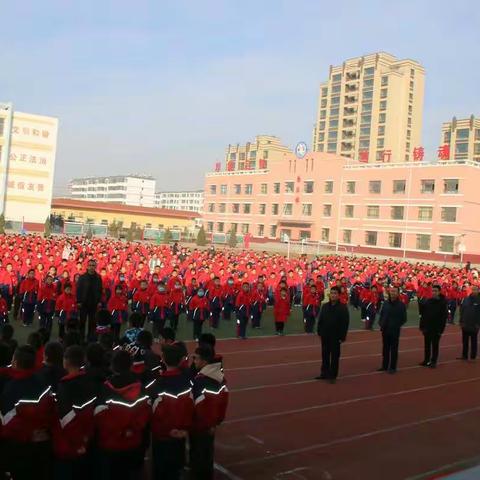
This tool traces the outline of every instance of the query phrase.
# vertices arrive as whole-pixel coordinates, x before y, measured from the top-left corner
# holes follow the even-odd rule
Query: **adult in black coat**
[[[441,292],[441,287],[435,284],[432,288],[432,297],[425,302],[419,328],[422,332],[424,336],[424,361],[419,365],[435,368],[438,360],[439,350],[439,344],[441,336],[444,332],[448,317],[448,304],[446,298]]]
[[[478,333],[480,326],[480,294],[478,285],[472,285],[472,292],[462,303],[460,310],[460,323],[462,330],[462,339],[463,347],[461,360],[468,360],[469,346],[470,343],[470,359],[474,360],[477,355],[478,337]]]
[[[396,373],[398,358],[399,339],[402,326],[406,323],[407,317],[405,304],[399,300],[399,291],[398,287],[390,287],[388,295],[388,300],[384,302],[381,310],[379,322],[382,334],[383,348],[382,354],[383,358],[382,366],[377,371],[386,371],[392,374]]]
[[[94,340],[95,336],[96,318],[95,320],[96,313],[101,304],[102,290],[102,281],[100,276],[96,271],[96,264],[95,260],[89,260],[86,273],[82,274],[79,278],[77,286],[77,298],[80,320],[80,330],[84,338],[85,334],[85,327],[88,323],[87,338],[90,341]]]
[[[338,375],[340,354],[341,354],[341,343],[345,341],[349,325],[349,311],[347,306],[339,301],[340,289],[334,286],[330,290],[330,301],[322,306],[317,326],[317,334],[321,337],[322,349],[322,360],[321,375],[315,379],[325,379],[330,381],[330,383],[335,383]]]

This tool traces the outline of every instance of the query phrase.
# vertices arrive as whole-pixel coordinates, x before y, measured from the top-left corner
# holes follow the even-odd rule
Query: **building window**
[[[464,155],[468,154],[468,143],[458,143],[458,141],[455,145],[455,154]]]
[[[241,233],[243,234],[247,234],[249,231],[249,224],[242,224],[241,229]]]
[[[288,216],[293,214],[293,204],[289,203],[285,203],[283,207],[283,215],[288,215]]]
[[[311,216],[312,214],[312,204],[308,203],[309,204],[306,203],[302,204],[302,215],[307,216]]]
[[[208,212],[212,213],[213,212],[215,211],[215,204],[213,203],[209,203],[208,206]]]
[[[368,205],[367,208],[367,218],[379,218],[380,207],[377,205]]]
[[[227,193],[227,185],[223,184],[220,187],[220,192],[222,195],[226,195]]]
[[[219,213],[225,213],[226,211],[226,203],[220,203],[219,206]]]
[[[447,236],[441,235],[439,238],[439,250],[442,252],[448,253],[452,253],[454,250],[454,236]]]
[[[326,122],[323,121],[319,122],[319,130],[325,130],[325,123]]]
[[[210,194],[215,195],[217,191],[217,186],[215,185],[210,185]]]
[[[441,221],[444,222],[456,222],[457,216],[457,208],[455,207],[442,207],[441,212]]]
[[[311,236],[311,235],[310,231],[302,230],[300,230],[300,239],[303,240],[310,240]]]
[[[237,194],[241,194],[241,185],[239,184],[235,184],[234,187],[234,193]]]
[[[217,231],[221,233],[224,232],[224,222],[218,222],[217,227]]]
[[[304,193],[313,193],[314,189],[314,182],[312,181],[305,181],[304,184]]]
[[[361,124],[364,125],[369,125],[371,122],[371,115],[369,114],[365,114],[361,115]],[[349,126],[348,124],[347,126]]]
[[[385,123],[386,121],[386,113],[380,113],[379,116],[379,123]]]
[[[264,231],[265,229],[263,224],[261,224],[257,226],[257,236],[259,237],[263,237],[264,235]]]
[[[374,67],[369,67],[364,69],[364,76],[369,76],[374,75]]]
[[[294,193],[294,182],[285,182],[285,193]]]
[[[324,192],[328,194],[329,194],[333,193],[333,189],[334,183],[333,181],[325,181],[325,185]]]
[[[329,238],[330,230],[329,228],[322,228],[321,233],[321,238],[322,242],[329,242]]]
[[[327,99],[322,99],[321,102],[321,108],[325,108],[327,105]]]
[[[272,215],[278,215],[279,213],[279,204],[272,204]]]
[[[267,194],[268,192],[268,185],[266,183],[262,183],[261,186],[261,194]]]
[[[342,75],[339,73],[340,74],[336,74],[332,75],[332,82],[339,82],[341,79]]]
[[[280,192],[280,184],[281,183],[277,182],[273,184],[273,189],[275,194],[279,194]]]
[[[212,231],[213,233],[213,224],[214,226],[213,222],[207,222],[207,232],[211,233]]]
[[[404,218],[404,206],[392,206],[391,209],[391,219],[398,220],[403,220]]]
[[[246,184],[245,187],[245,194],[250,195],[253,193],[253,185],[251,184]]]
[[[259,205],[259,214],[264,215],[266,214],[266,204],[264,203],[260,204]]]
[[[320,119],[325,119],[326,117],[326,110],[321,110],[320,113]]]
[[[396,194],[404,194],[406,190],[406,181],[404,180],[394,180],[393,183],[393,193]]]
[[[247,203],[243,205],[243,213],[246,214],[250,214],[251,212],[251,204],[249,203]]]
[[[423,207],[419,207],[418,210],[418,220],[421,221],[432,221],[433,217],[433,207],[425,206]]]
[[[377,180],[373,181],[369,181],[369,193],[376,194],[380,194],[381,192],[381,181]]]
[[[390,232],[389,235],[389,247],[394,248],[401,248],[402,238],[402,234],[400,233],[394,232]]]
[[[431,249],[430,248],[431,236],[426,234],[417,234],[416,237],[416,249],[419,250],[423,250],[427,251]]]
[[[348,218],[353,218],[354,214],[354,206],[352,205],[345,205],[345,217]]]
[[[327,146],[327,153],[334,153],[336,152],[337,144],[335,143],[328,143]]]
[[[444,193],[447,194],[458,194],[459,192],[459,180],[457,179],[445,179],[444,182]]]
[[[331,217],[332,211],[332,205],[330,204],[324,204],[323,207],[323,216],[326,217]]]
[[[366,127],[361,127],[360,130],[360,136],[370,136],[370,126]]]
[[[346,192],[350,194],[355,194],[356,188],[356,182],[354,181],[347,181],[346,184]]]
[[[346,243],[350,244],[351,243],[352,231],[353,230],[343,230],[343,242]]]
[[[435,187],[435,180],[429,180],[431,179],[427,180],[421,180],[421,193],[434,193]]]
[[[271,225],[269,234],[270,238],[276,238],[277,234],[277,226],[275,225]]]
[[[233,203],[232,206],[232,212],[237,214],[240,213],[240,204],[238,203]]]
[[[322,93],[321,92],[322,97],[326,97],[328,94],[328,88],[326,87],[321,89]]]
[[[364,89],[367,88],[373,88],[374,83],[374,79],[368,79],[364,81],[363,85]]]
[[[387,108],[387,102],[386,100],[382,100],[380,103],[379,110],[381,111],[385,111]]]
[[[378,138],[377,141],[377,148],[384,148],[384,138]]]
[[[366,245],[373,246],[375,246],[377,243],[377,232],[375,231],[366,231],[365,234],[365,241]]]
[[[469,136],[469,129],[467,128],[465,129],[457,129],[456,131],[456,135],[457,141],[460,140],[468,140]]]

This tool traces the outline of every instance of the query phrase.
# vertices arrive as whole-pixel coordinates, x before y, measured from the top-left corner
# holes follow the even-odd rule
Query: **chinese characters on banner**
[[[233,161],[229,161],[227,164],[227,171],[233,171],[234,169],[234,163]]]
[[[416,161],[423,161],[424,157],[424,149],[421,145],[420,147],[415,147],[413,150],[413,160]]]
[[[359,153],[359,161],[363,163],[368,163],[369,155],[369,151],[367,150],[361,150]]]
[[[17,125],[13,125],[12,130],[12,134],[15,135],[26,135],[45,138],[49,138],[50,134],[51,133],[47,130],[41,129],[43,130],[27,127],[21,127]]]
[[[19,181],[9,180],[7,184],[8,189],[17,190],[36,192],[43,192],[45,189],[45,185],[42,183],[32,183],[23,181]]]
[[[441,145],[438,149],[438,159],[441,160],[449,160],[450,156],[450,148],[448,144],[443,144],[445,145]]]
[[[266,169],[267,167],[267,161],[264,159],[260,159],[259,162],[259,169]]]
[[[21,153],[23,154],[11,152],[9,156],[9,161],[11,162],[26,163],[38,165],[47,165],[47,158],[43,156],[32,155]]]

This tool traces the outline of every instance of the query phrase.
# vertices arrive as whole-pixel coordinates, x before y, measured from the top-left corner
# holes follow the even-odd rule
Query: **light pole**
[[[4,142],[0,157],[0,161],[3,168],[0,179],[0,214],[5,214],[5,208],[7,189],[7,179],[9,163],[11,142],[11,138],[13,123],[13,103],[0,103],[0,111],[6,112],[6,116],[4,124],[3,133]]]

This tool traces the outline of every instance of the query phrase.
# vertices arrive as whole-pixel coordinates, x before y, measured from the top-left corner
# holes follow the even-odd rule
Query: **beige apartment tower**
[[[414,149],[421,146],[421,137],[424,91],[424,69],[418,62],[408,59],[400,60],[388,53],[382,52],[346,60],[341,66],[330,66],[329,80],[321,84],[317,118],[313,134],[313,151],[333,153],[365,162],[390,162],[395,163],[412,161]]]
[[[471,118],[461,119],[454,118],[449,122],[442,123],[442,135],[440,145],[449,145],[447,151],[449,160],[469,160],[480,161],[480,119],[471,114]]]

